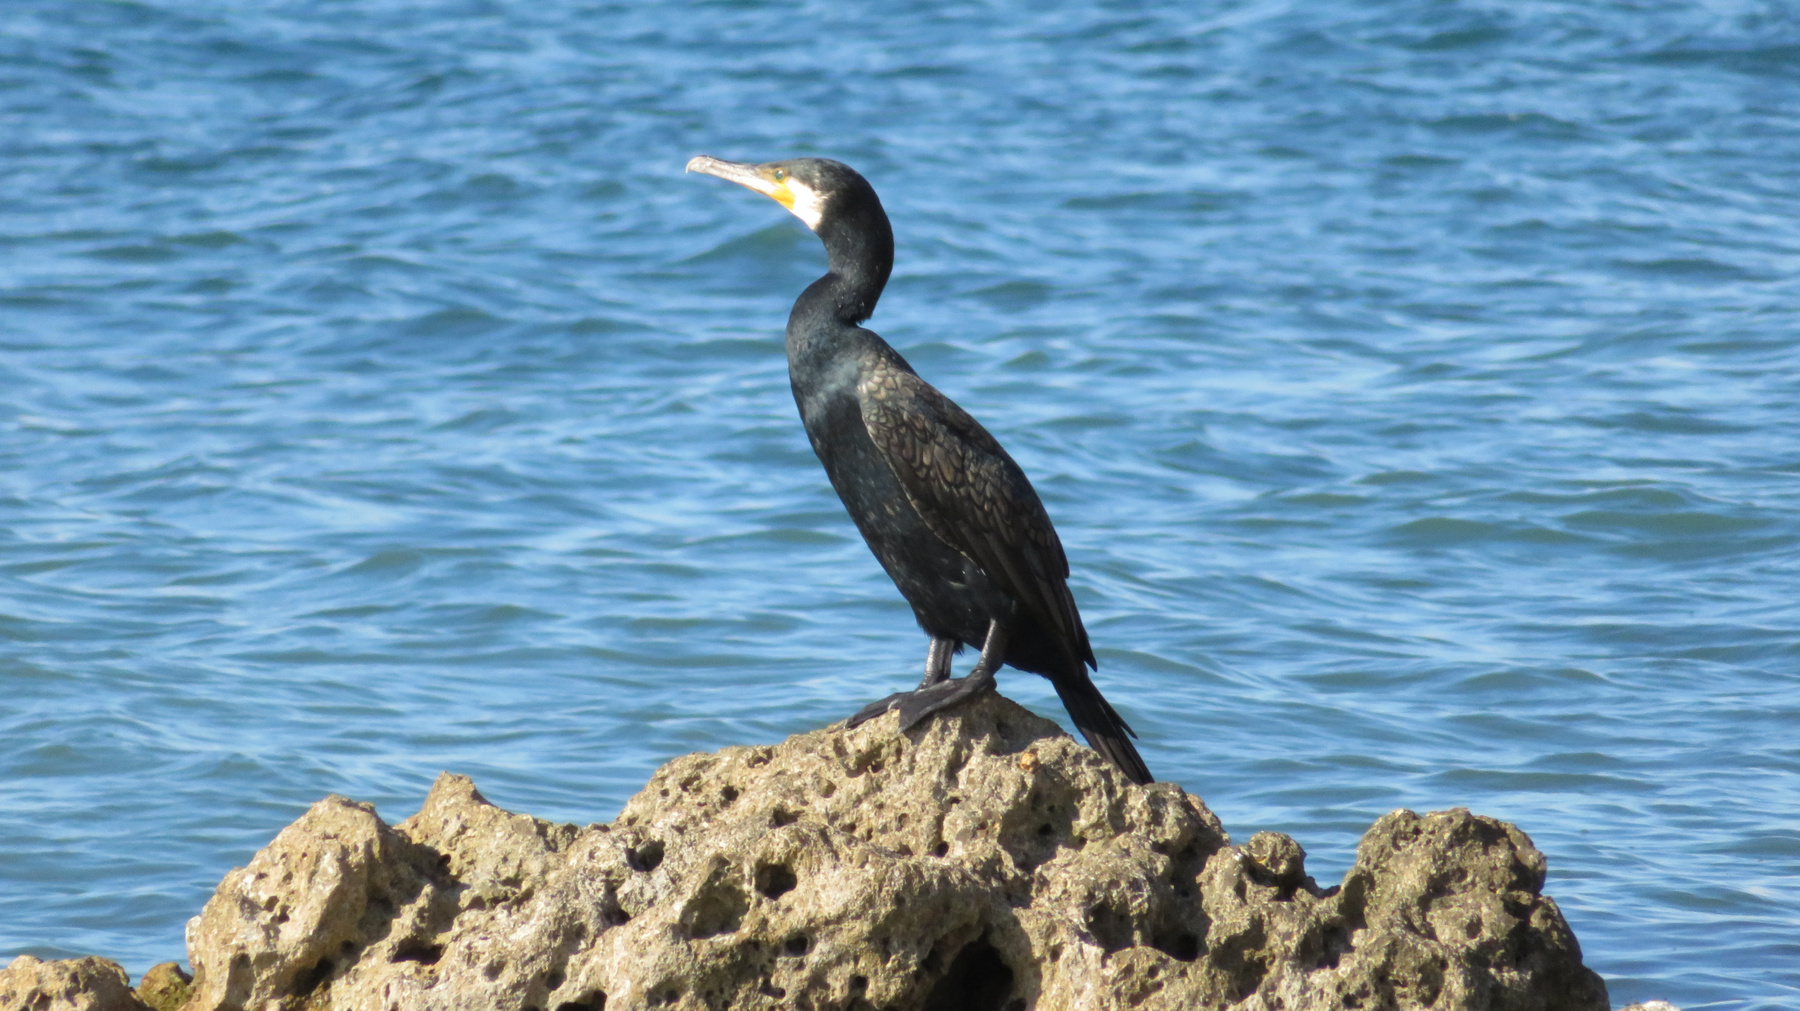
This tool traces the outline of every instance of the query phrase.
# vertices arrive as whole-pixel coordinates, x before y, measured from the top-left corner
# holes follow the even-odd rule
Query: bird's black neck
[[[804,332],[855,326],[871,316],[891,272],[894,246],[890,223],[872,189],[864,194],[847,194],[844,207],[830,206],[817,230],[828,256],[828,273],[810,285],[795,303],[788,328],[791,335],[799,323]]]

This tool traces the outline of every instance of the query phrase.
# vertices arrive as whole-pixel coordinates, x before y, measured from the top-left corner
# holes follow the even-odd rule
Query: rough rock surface
[[[154,1011],[175,1011],[185,1004],[191,993],[191,979],[177,963],[167,962],[153,966],[145,972],[135,989],[135,994],[140,1001]]]
[[[133,993],[126,973],[117,962],[94,956],[64,960],[44,961],[30,955],[20,955],[0,972],[0,1011],[149,1011]]]
[[[1416,1008],[1604,1011],[1608,999],[1552,899],[1541,894],[1546,861],[1517,828],[1463,811],[1388,814],[1369,831],[1342,886],[1323,891],[1304,872],[1302,848],[1286,836],[1264,832],[1234,847],[1206,806],[1171,783],[1136,787],[1049,722],[992,695],[900,735],[891,715],[853,730],[831,727],[775,745],[685,756],[663,766],[612,825],[557,825],[490,806],[465,777],[441,776],[418,814],[391,828],[368,806],[331,796],[317,804],[242,869],[231,872],[187,932],[196,977],[187,1011],[290,1009],[561,1011],[664,1009],[1155,1009],[1234,1008],[1243,1011]]]

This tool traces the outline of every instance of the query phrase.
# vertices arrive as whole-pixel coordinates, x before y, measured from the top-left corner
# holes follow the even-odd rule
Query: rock
[[[1056,727],[998,696],[984,697],[901,735],[891,715],[852,730],[833,726],[774,745],[684,756],[664,765],[611,825],[556,825],[489,805],[465,777],[442,775],[418,814],[390,828],[367,806],[330,796],[224,881],[187,933],[196,977],[188,1010],[293,1008],[542,1011],[823,1008],[939,1011],[1234,1007],[1242,1011],[1360,1008],[1606,1009],[1605,991],[1543,887],[1544,858],[1515,827],[1463,811],[1388,814],[1369,832],[1343,885],[1324,891],[1304,872],[1304,851],[1287,836],[1264,832],[1232,847],[1215,816],[1173,783],[1137,787]]]
[[[187,1000],[191,994],[191,977],[175,962],[164,962],[156,965],[147,970],[135,989],[135,996],[154,1011],[177,1011]]]
[[[133,994],[126,973],[118,963],[94,956],[45,962],[31,955],[20,955],[0,972],[0,1011],[146,1011],[145,1006]]]

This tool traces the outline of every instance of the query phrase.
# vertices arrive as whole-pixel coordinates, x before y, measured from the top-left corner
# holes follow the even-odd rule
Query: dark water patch
[[[486,433],[490,433],[508,426],[523,419],[521,414],[502,408],[483,408],[469,412],[451,420],[443,422],[432,427],[432,431],[454,431],[467,429]]]
[[[130,244],[105,247],[85,251],[82,255],[95,259],[123,263],[149,264],[162,263],[179,258],[182,254],[180,250],[166,244]]]
[[[1441,132],[1452,135],[1478,135],[1509,134],[1529,139],[1544,140],[1571,141],[1583,138],[1586,132],[1578,125],[1540,112],[1517,112],[1451,115],[1431,121],[1428,125]],[[1491,202],[1491,198],[1479,190],[1471,192],[1470,196],[1481,202]],[[1493,197],[1509,197],[1510,191],[1497,189],[1491,192]]]
[[[1496,25],[1479,25],[1463,28],[1435,32],[1421,39],[1402,41],[1401,45],[1413,51],[1432,53],[1492,47],[1510,39],[1511,35],[1506,29]]]
[[[1664,408],[1657,411],[1632,411],[1609,417],[1578,417],[1573,419],[1576,423],[1590,425],[1597,428],[1626,429],[1657,433],[1703,435],[1736,434],[1755,430],[1755,426],[1719,420],[1693,411]]]
[[[1049,300],[1054,293],[1049,286],[1037,281],[1019,280],[1006,282],[977,289],[971,293],[977,298],[996,308],[1008,311],[1022,311]]]
[[[404,325],[404,331],[420,337],[459,337],[489,334],[508,323],[480,309],[463,306],[454,306],[445,308],[408,320]],[[367,294],[367,290],[356,288],[357,293]]]
[[[1417,153],[1386,156],[1381,163],[1392,168],[1408,170],[1437,170],[1457,167],[1462,164],[1462,159],[1437,155]]]
[[[1765,529],[1772,523],[1768,518],[1749,516],[1732,516],[1709,512],[1677,511],[1651,513],[1610,510],[1586,510],[1561,516],[1563,523],[1596,531],[1621,532],[1626,530],[1654,535],[1660,540],[1677,540],[1697,537],[1702,538],[1744,534]]]
[[[1483,789],[1502,792],[1570,793],[1574,794],[1595,793],[1610,796],[1655,793],[1657,785],[1648,779],[1611,775],[1538,771],[1506,771],[1486,769],[1452,769],[1431,777],[1453,788],[1467,788],[1478,785]]]
[[[1800,45],[1785,43],[1738,48],[1720,48],[1675,46],[1635,56],[1635,60],[1654,66],[1688,66],[1697,65],[1714,66],[1737,73],[1756,76],[1792,77],[1799,76]]]
[[[1615,266],[1621,269],[1650,276],[1697,281],[1719,282],[1755,279],[1753,274],[1738,266],[1703,257],[1674,257],[1646,260],[1621,259],[1613,261]]]
[[[813,240],[802,231],[783,223],[765,227],[729,240],[680,261],[684,264],[703,264],[722,260],[775,258],[803,248],[810,253],[814,247],[810,244]]]
[[[1394,543],[1406,546],[1433,548],[1456,546],[1495,539],[1503,535],[1503,528],[1497,524],[1449,517],[1427,517],[1407,522],[1387,531]]]

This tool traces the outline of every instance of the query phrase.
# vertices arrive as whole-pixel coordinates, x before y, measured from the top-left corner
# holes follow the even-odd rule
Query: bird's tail
[[[1056,691],[1075,724],[1091,747],[1109,760],[1136,784],[1153,783],[1153,777],[1130,739],[1136,735],[1094,685],[1085,670],[1078,669],[1076,676],[1051,679]]]

